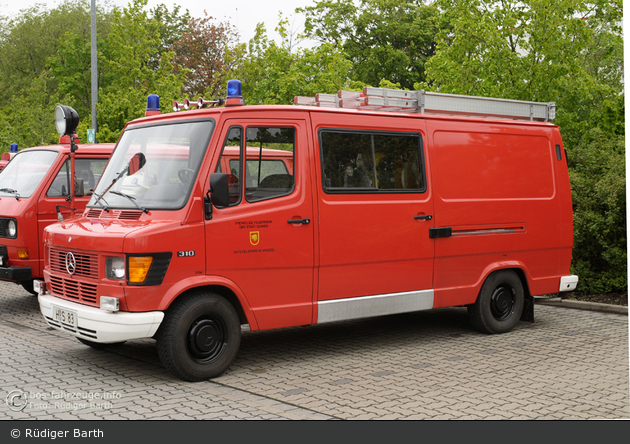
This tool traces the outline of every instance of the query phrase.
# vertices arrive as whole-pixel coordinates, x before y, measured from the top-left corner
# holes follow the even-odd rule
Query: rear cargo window
[[[403,192],[422,192],[426,190],[422,153],[422,140],[419,134],[368,132],[345,130],[321,130],[319,135],[322,162],[323,184],[325,192],[336,193]]]

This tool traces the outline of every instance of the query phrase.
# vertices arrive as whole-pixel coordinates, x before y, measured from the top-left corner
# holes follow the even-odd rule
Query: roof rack
[[[411,91],[369,87],[364,87],[362,92],[341,90],[336,94],[317,94],[313,97],[295,96],[294,105],[305,105],[323,107],[400,112],[455,115],[490,117],[520,120],[541,121],[549,121],[555,119],[555,102],[534,102],[472,96],[427,92],[423,90]]]

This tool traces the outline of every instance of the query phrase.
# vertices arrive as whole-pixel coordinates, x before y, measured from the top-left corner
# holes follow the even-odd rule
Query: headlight
[[[119,280],[124,280],[125,276],[125,259],[121,257],[110,257],[106,259],[106,277],[110,279]]]
[[[62,105],[58,105],[55,110],[54,117],[57,130],[60,136],[68,135],[72,135],[76,129],[78,125],[79,121],[79,117],[76,111],[71,107]]]
[[[7,233],[9,237],[14,238],[17,236],[17,224],[15,220],[9,220],[7,224]]]

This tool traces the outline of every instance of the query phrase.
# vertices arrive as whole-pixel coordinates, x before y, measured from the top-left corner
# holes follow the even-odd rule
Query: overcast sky
[[[314,4],[314,0],[225,0],[221,1],[211,0],[149,0],[148,7],[150,9],[161,3],[165,4],[169,10],[173,10],[173,4],[180,5],[183,9],[188,9],[193,17],[204,17],[204,9],[211,16],[221,21],[227,20],[232,24],[237,26],[242,42],[247,42],[253,37],[256,24],[264,21],[269,37],[276,39],[277,35],[274,30],[278,22],[278,13],[282,12],[284,16],[289,18],[295,31],[301,32],[303,28],[303,17],[293,14],[297,7],[309,6]],[[0,0],[0,14],[4,16],[15,16],[20,10],[31,7],[37,4],[45,4],[50,10],[63,2],[59,0]],[[122,7],[129,5],[129,0],[110,0],[111,4]],[[97,5],[103,2],[97,0]]]

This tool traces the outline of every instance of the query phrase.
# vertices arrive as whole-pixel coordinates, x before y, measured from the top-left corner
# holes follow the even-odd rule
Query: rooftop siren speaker
[[[184,109],[184,104],[180,103],[176,101],[174,101],[173,104],[173,111],[181,111],[179,110]]]
[[[188,110],[189,109],[192,107],[198,107],[198,102],[190,102],[190,100],[188,99],[184,99],[183,106],[184,104],[184,109]]]
[[[197,101],[197,104],[198,108],[203,108],[211,103],[211,101],[207,101],[205,100],[201,97],[199,97]]]

